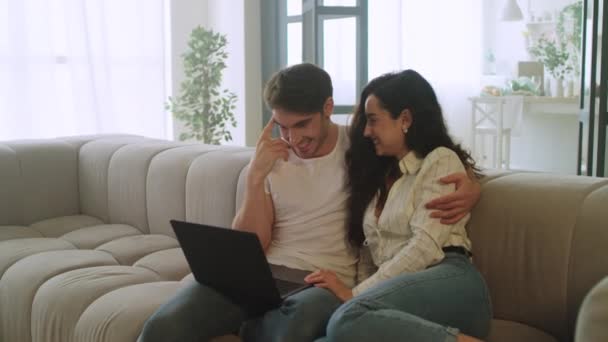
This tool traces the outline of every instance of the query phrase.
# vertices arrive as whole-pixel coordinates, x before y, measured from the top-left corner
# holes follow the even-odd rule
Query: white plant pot
[[[566,97],[574,97],[575,88],[575,84],[574,80],[571,79],[567,81],[566,93]]]
[[[555,79],[556,86],[555,87],[555,97],[564,97],[564,80],[562,79]]]

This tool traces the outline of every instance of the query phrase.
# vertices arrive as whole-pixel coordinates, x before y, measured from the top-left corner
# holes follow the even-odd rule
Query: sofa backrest
[[[252,149],[226,146],[217,146],[192,143],[180,143],[131,137],[129,138],[96,140],[83,145],[80,151],[79,178],[82,214],[98,217],[106,222],[132,225],[145,233],[161,234],[175,236],[168,220],[175,219],[229,227],[235,212],[235,200],[238,178],[241,171],[250,160]]]
[[[110,164],[116,153],[126,146],[144,142],[148,140],[140,137],[123,137],[112,139],[100,139],[89,142],[82,146],[79,153],[78,181],[82,214],[93,216],[98,218],[105,222],[110,222],[109,199],[109,192]],[[121,180],[120,176],[123,171],[115,168],[113,178]],[[135,168],[128,165],[126,167],[125,174],[130,169]],[[130,203],[130,207],[138,207],[137,203]],[[123,182],[128,183],[127,178]]]
[[[240,174],[251,158],[253,148],[207,145],[195,143],[180,143],[125,135],[115,136],[92,136],[0,143],[0,225],[29,225],[42,220],[64,216],[85,215],[96,217],[107,223],[127,224],[135,227],[144,233],[174,235],[169,223],[171,218],[222,226],[229,226],[235,213],[237,186]]]
[[[76,215],[80,210],[77,178],[78,172],[78,150],[79,144],[73,144],[67,141],[57,140],[34,140],[30,141],[19,141],[0,143],[0,225],[27,225],[45,219],[59,216]]]
[[[572,340],[576,315],[585,293],[608,272],[605,250],[608,243],[608,179],[529,173],[511,173],[488,178],[483,185],[481,200],[475,208],[468,229],[473,245],[474,261],[484,275],[490,289],[496,318],[524,323],[545,331],[563,341]]]
[[[174,236],[173,231],[169,225],[169,219],[177,219],[225,227],[229,227],[235,214],[235,201],[238,178],[241,171],[248,163],[251,157],[252,149],[246,148],[223,146],[194,145],[176,148],[159,153],[151,162],[147,180],[146,195],[149,230],[152,233]]]

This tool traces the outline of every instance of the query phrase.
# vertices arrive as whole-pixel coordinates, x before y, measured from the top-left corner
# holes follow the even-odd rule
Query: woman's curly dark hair
[[[386,183],[388,179],[396,179],[401,175],[396,157],[377,156],[372,140],[363,136],[367,123],[367,118],[365,114],[365,102],[372,93],[379,101],[382,107],[388,111],[395,120],[407,108],[412,116],[412,123],[405,138],[406,144],[419,158],[423,158],[438,147],[445,147],[454,151],[466,168],[479,175],[479,170],[470,154],[453,141],[448,132],[435,92],[427,80],[414,70],[406,70],[401,72],[385,74],[370,81],[361,94],[349,132],[351,145],[346,154],[346,160],[348,176],[349,197],[347,201],[348,214],[347,225],[349,242],[357,248],[364,242],[363,217],[369,204],[377,194],[381,205],[386,201],[388,190]]]

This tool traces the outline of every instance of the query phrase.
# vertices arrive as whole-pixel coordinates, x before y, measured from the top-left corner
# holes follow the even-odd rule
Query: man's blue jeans
[[[244,341],[262,341],[266,342],[281,341],[308,342],[325,335],[325,329],[329,318],[334,311],[341,303],[339,299],[327,290],[313,287],[302,291],[287,298],[279,308],[270,311],[260,317],[249,319],[243,309],[212,289],[193,281],[178,292],[173,298],[158,309],[148,320],[145,324],[141,336],[141,342],[163,342],[178,341],[183,342],[194,341],[198,342],[207,341],[212,338],[241,331],[241,336]]]
[[[338,308],[331,318],[327,328],[327,337],[317,340],[337,342],[346,341],[352,342],[363,341],[396,341],[449,342],[456,341],[456,337],[459,332],[482,339],[488,334],[492,315],[490,299],[484,280],[465,255],[448,251],[444,260],[439,264],[420,272],[404,274],[384,282],[362,293]]]

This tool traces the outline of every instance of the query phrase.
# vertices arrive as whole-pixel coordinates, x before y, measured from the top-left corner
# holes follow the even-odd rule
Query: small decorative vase
[[[563,79],[556,79],[556,90],[555,97],[564,97],[564,84]]]
[[[548,97],[552,96],[551,85],[551,80],[550,78],[546,78],[545,80],[544,87],[544,96],[548,96]]]
[[[574,89],[573,96],[580,96],[581,81],[580,77],[576,77],[574,80]]]
[[[567,81],[566,93],[566,97],[574,97],[574,90],[575,84],[574,80],[571,79]]]

